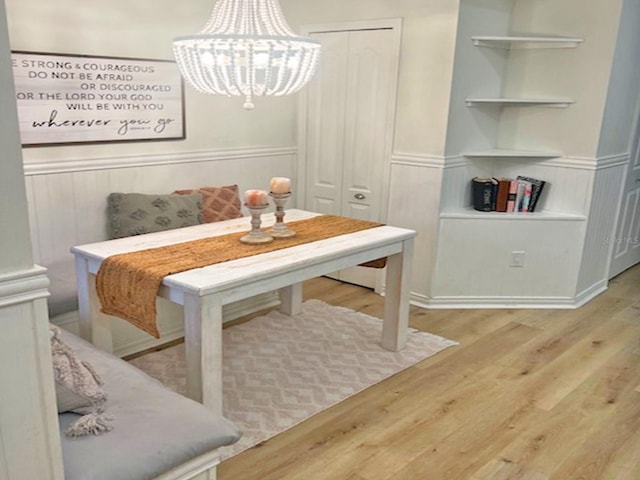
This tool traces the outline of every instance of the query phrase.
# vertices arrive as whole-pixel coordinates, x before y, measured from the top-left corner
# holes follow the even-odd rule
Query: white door
[[[609,272],[609,279],[640,262],[640,116],[639,114],[631,147],[630,163],[628,167],[616,231],[611,262]]]
[[[305,208],[322,213],[340,215],[363,220],[383,221],[389,157],[391,152],[399,53],[399,23],[395,26],[379,28],[361,28],[349,30],[312,31],[311,36],[323,44],[323,52],[319,72],[308,87],[304,125],[305,185]],[[336,273],[337,279],[376,288],[376,270],[356,267]]]

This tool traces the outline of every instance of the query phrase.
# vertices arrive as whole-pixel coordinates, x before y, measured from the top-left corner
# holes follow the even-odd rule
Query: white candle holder
[[[268,207],[268,204],[260,205],[249,205],[245,203],[245,207],[251,212],[251,231],[246,235],[240,238],[240,242],[248,244],[262,244],[271,242],[275,239],[261,230],[261,214],[264,209]]]
[[[285,193],[278,193],[270,192],[269,194],[273,199],[276,206],[275,216],[276,218],[276,222],[270,230],[269,234],[277,238],[287,238],[294,237],[297,233],[294,231],[289,229],[284,223],[283,219],[285,215],[284,206],[287,200],[292,194],[291,192]]]

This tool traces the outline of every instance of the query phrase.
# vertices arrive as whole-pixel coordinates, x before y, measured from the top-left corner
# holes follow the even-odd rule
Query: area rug
[[[390,352],[380,347],[382,320],[349,309],[333,306],[317,300],[309,300],[303,303],[302,313],[292,317],[274,311],[245,323],[223,329],[224,414],[244,432],[240,442],[220,450],[223,459],[233,456],[287,429],[386,378],[458,343],[431,334],[411,329],[404,349],[398,352]],[[174,390],[183,394],[186,390],[186,367],[184,357],[184,343],[133,359],[131,363]]]

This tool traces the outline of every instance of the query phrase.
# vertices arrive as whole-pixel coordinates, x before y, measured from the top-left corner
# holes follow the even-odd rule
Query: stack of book
[[[545,181],[525,176],[517,176],[517,179],[486,177],[476,177],[472,179],[472,199],[474,209],[479,211],[514,212],[534,212],[539,202],[540,196],[546,184]]]

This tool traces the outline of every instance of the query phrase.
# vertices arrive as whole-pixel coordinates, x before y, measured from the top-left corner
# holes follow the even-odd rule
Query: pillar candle
[[[290,193],[291,191],[291,179],[284,177],[273,177],[270,182],[270,189],[271,193],[279,194]]]
[[[248,206],[260,206],[268,204],[268,196],[266,191],[254,189],[250,189],[245,192],[244,196],[245,204]]]

